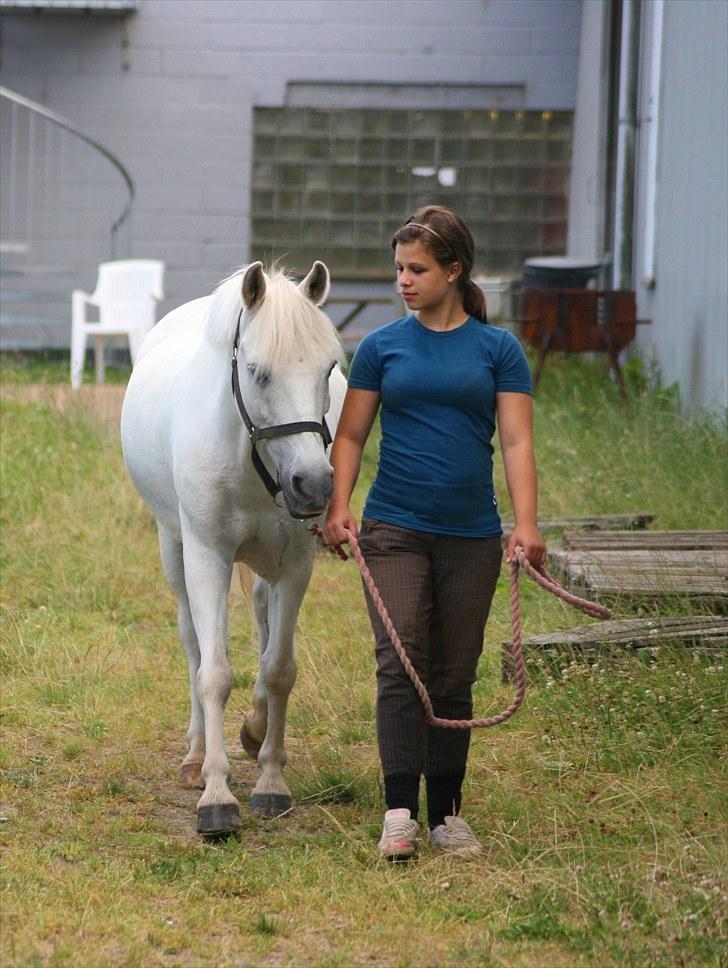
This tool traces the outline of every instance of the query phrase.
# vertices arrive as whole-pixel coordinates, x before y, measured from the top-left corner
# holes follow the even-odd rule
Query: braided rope
[[[516,681],[516,691],[512,703],[498,715],[473,720],[450,720],[435,716],[430,698],[425,687],[408,657],[363,556],[357,538],[347,530],[347,542],[386,631],[405,670],[416,690],[424,708],[427,721],[430,725],[454,729],[484,728],[498,725],[511,717],[523,703],[526,691],[526,673],[522,650],[522,635],[519,584],[519,572],[522,568],[537,584],[563,600],[593,617],[605,619],[611,617],[610,610],[594,602],[580,598],[567,591],[542,567],[538,569],[531,565],[520,546],[516,548],[514,556],[510,563],[510,596],[513,637],[511,645]],[[345,561],[348,557],[341,547],[328,548]],[[309,530],[322,539],[322,532],[315,524]]]

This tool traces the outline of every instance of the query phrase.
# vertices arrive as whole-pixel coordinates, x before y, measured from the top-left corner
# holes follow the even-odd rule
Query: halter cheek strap
[[[301,421],[258,428],[253,423],[244,404],[239,381],[238,360],[240,325],[243,310],[241,309],[237,323],[232,356],[232,392],[252,445],[251,456],[254,467],[264,485],[273,498],[282,490],[281,486],[272,476],[263,462],[257,450],[257,441],[265,439],[269,439],[307,432],[313,432],[322,435],[324,450],[331,444],[332,438],[324,416],[321,423],[310,421]]]

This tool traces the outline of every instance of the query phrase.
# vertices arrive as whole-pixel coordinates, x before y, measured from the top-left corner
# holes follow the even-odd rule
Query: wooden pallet
[[[647,512],[639,512],[630,514],[619,514],[600,516],[576,517],[556,517],[539,520],[539,528],[543,534],[566,530],[573,531],[601,531],[616,530],[628,531],[645,529],[654,519],[655,515]],[[513,530],[514,522],[510,520],[502,520],[503,533],[509,534]]]
[[[600,599],[626,596],[650,600],[669,598],[701,598],[725,605],[728,600],[728,549],[694,550],[659,548],[630,550],[596,549],[588,551],[566,549],[550,551],[548,558],[549,567],[562,576],[564,584],[571,590],[588,598],[593,597]]]
[[[701,617],[667,617],[656,619],[633,619],[599,622],[529,637],[523,640],[522,647],[526,664],[539,657],[553,659],[559,657],[595,657],[612,653],[675,646],[691,648],[710,653],[723,653],[728,646],[728,616],[705,616]],[[513,680],[513,663],[510,640],[502,643],[502,677],[505,682]]]
[[[569,549],[590,551],[597,549],[605,550],[616,549],[624,550],[655,549],[690,550],[728,550],[728,531],[644,531],[628,532],[616,531],[565,531],[562,536],[563,545]]]

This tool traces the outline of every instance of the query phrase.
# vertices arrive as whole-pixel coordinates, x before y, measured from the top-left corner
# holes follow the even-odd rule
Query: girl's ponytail
[[[463,278],[461,289],[464,310],[471,316],[475,317],[482,323],[487,324],[486,298],[482,290],[470,277]]]

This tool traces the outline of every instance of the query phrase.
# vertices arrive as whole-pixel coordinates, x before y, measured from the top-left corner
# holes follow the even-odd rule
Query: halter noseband
[[[238,368],[238,358],[240,331],[240,325],[243,309],[241,309],[237,323],[232,356],[232,392],[252,445],[251,457],[255,470],[271,496],[275,498],[282,489],[280,484],[274,479],[265,466],[257,450],[257,441],[265,439],[269,439],[307,432],[313,432],[322,435],[324,451],[332,441],[331,435],[324,416],[321,423],[310,421],[300,421],[260,428],[255,427],[245,407],[240,387]]]

